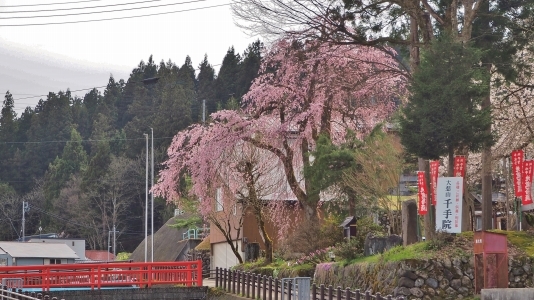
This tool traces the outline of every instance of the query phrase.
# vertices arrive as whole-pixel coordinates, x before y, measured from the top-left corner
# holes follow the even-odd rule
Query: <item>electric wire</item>
[[[106,85],[104,86],[102,86],[87,88],[75,90],[69,90],[70,93],[74,92],[90,90],[96,89],[105,88],[108,86]],[[36,95],[20,98],[13,99],[13,101],[15,101],[29,99],[41,97],[45,97],[49,95],[50,94],[45,94],[47,95]],[[144,81],[136,81],[132,82],[128,82],[125,84],[134,83],[141,83]],[[222,65],[223,64],[213,64],[215,65],[211,65],[211,67],[214,67]],[[200,69],[201,68],[197,68],[193,70],[199,71]],[[18,103],[21,104],[25,104],[23,103]]]
[[[125,138],[123,139],[108,139],[90,140],[92,139],[86,140],[75,141],[67,140],[45,141],[37,141],[15,142],[0,142],[0,144],[34,144],[55,143],[88,143],[106,141],[106,142],[123,141],[144,140],[146,139],[144,138]],[[158,140],[171,139],[174,137],[162,137],[158,138],[154,138],[154,140]]]
[[[74,4],[92,2],[98,2],[102,0],[86,0],[84,1],[77,1],[69,2],[51,3],[35,4],[17,5],[4,6],[0,6],[0,8],[4,8],[21,7],[25,7],[44,6],[57,5]]]
[[[183,12],[196,11],[212,8],[221,7],[230,5],[230,3],[223,4],[201,7],[181,10],[164,12],[148,14],[132,16],[119,17],[100,19],[89,20],[69,21],[60,22],[40,23],[15,24],[0,24],[0,27],[16,27],[35,26],[58,25],[83,23],[96,22],[106,21],[128,19],[146,17],[163,15],[179,13]]]
[[[177,3],[173,3],[158,5],[139,7],[121,9],[109,10],[105,11],[87,12],[74,13],[49,15],[39,16],[29,16],[7,17],[0,17],[0,20],[13,19],[43,18],[52,17],[62,17],[73,16],[88,15],[106,13],[121,12],[134,10],[147,9],[163,7],[195,3],[209,1],[207,0],[192,0],[184,2]],[[162,1],[160,0],[151,0],[154,1]]]
[[[94,227],[89,225],[76,222],[70,220],[62,217],[58,215],[47,211],[43,209],[33,205],[29,204],[29,207],[35,209],[37,212],[45,214],[49,216],[60,220],[70,224],[89,229],[93,230],[96,228]],[[126,232],[122,232],[122,234],[139,234],[144,232],[136,231],[124,231]]]
[[[143,1],[126,3],[112,4],[96,6],[85,7],[71,8],[48,9],[44,10],[40,10],[20,11],[10,11],[2,12],[3,14],[8,13],[24,13],[45,12],[49,12],[74,10],[87,9],[102,8],[120,6],[128,5],[141,4],[146,3],[164,1],[162,0],[146,0],[148,1]]]

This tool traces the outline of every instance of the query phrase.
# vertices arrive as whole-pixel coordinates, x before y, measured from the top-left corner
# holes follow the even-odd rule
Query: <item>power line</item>
[[[0,144],[32,144],[53,143],[68,143],[89,142],[98,142],[105,141],[109,142],[120,141],[144,140],[146,139],[144,138],[126,138],[124,139],[110,139],[92,140],[88,140],[72,141],[68,140],[46,141],[37,141],[15,142],[0,142]],[[153,138],[156,140],[172,139],[174,137],[161,137],[159,138]]]
[[[13,99],[13,101],[15,101],[29,99],[41,97],[45,97],[49,95],[50,94],[45,94],[47,95],[35,95],[27,97]],[[96,89],[105,88],[108,86],[106,85],[107,86],[103,86],[87,88],[69,91],[70,92],[72,93],[73,92],[83,91]],[[136,81],[132,82],[128,82],[125,84],[132,83],[141,83],[144,81]],[[213,64],[212,67],[214,67],[222,65],[223,64]],[[195,71],[199,71],[200,69],[201,68],[196,68]],[[21,104],[25,104],[25,103],[18,103]],[[30,104],[31,103],[27,103],[26,104]]]
[[[158,5],[139,7],[120,9],[110,10],[106,11],[86,12],[66,14],[47,15],[41,16],[31,16],[9,17],[1,17],[0,20],[11,19],[19,19],[36,18],[59,17],[75,16],[84,15],[98,14],[103,13],[120,12],[134,10],[147,9],[154,8],[171,6],[201,2],[208,1],[206,0],[193,0],[191,1],[183,2]],[[158,1],[162,1],[160,0],[153,0],[147,2]],[[49,9],[44,11],[50,11]],[[138,2],[141,3],[143,2]],[[116,4],[119,5],[121,4]],[[27,11],[30,12],[32,11]]]
[[[230,5],[230,3],[225,4],[215,5],[203,7],[188,9],[175,11],[156,13],[148,14],[133,16],[120,17],[101,19],[90,20],[74,21],[59,22],[43,23],[39,23],[17,24],[0,24],[0,27],[13,27],[34,26],[57,25],[71,24],[82,23],[95,22],[126,19],[145,17],[163,15],[184,12],[202,10],[212,8],[220,7]]]
[[[126,3],[114,4],[107,5],[93,6],[88,7],[68,8],[53,9],[41,10],[19,11],[12,11],[2,12],[2,14],[9,13],[24,13],[43,12],[58,11],[87,9],[100,8],[112,7],[117,6],[131,5],[161,1],[163,0],[149,0],[147,1],[143,1]]]
[[[84,1],[77,1],[69,2],[51,3],[36,4],[20,5],[2,6],[0,6],[0,8],[23,7],[27,7],[42,6],[59,5],[70,4],[74,4],[90,2],[97,2],[102,0],[86,0]]]

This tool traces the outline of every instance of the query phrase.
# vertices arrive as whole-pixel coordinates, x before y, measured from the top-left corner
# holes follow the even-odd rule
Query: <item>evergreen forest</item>
[[[237,53],[233,47],[229,48],[221,64],[210,64],[207,55],[197,67],[193,66],[189,55],[181,65],[169,60],[156,63],[151,56],[134,68],[127,80],[109,77],[105,90],[92,89],[81,98],[73,95],[69,90],[51,92],[34,107],[27,107],[20,115],[15,112],[15,99],[8,90],[5,95],[0,117],[0,241],[16,240],[22,238],[22,219],[23,201],[28,203],[25,213],[25,236],[57,232],[61,237],[84,238],[88,249],[106,249],[109,232],[115,227],[117,231],[117,251],[132,251],[144,238],[144,216],[146,196],[146,178],[152,176],[147,166],[147,145],[150,152],[153,134],[154,175],[157,175],[167,157],[167,149],[176,133],[193,124],[203,122],[211,113],[224,109],[236,109],[240,106],[241,98],[248,90],[259,69],[263,44],[256,40],[242,53]],[[175,207],[159,197],[154,199],[154,231],[162,226],[174,213]],[[213,66],[219,66],[218,73]]]

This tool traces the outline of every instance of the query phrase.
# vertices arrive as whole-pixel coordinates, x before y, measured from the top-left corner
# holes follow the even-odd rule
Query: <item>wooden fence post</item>
[[[267,279],[266,275],[263,275],[262,285],[263,295],[263,300],[267,300],[267,289],[266,287],[267,283]]]
[[[252,280],[251,284],[252,294],[252,299],[256,299],[255,294],[256,296],[256,274],[252,273],[251,274]]]
[[[219,287],[219,279],[220,275],[219,274],[219,267],[216,267],[215,272],[215,287]]]
[[[371,300],[371,296],[369,291],[366,291],[365,294],[365,300]]]
[[[279,281],[277,277],[274,282],[274,288],[275,296],[275,300],[278,300],[279,296]]]
[[[228,271],[225,267],[225,269],[223,269],[223,274],[222,276],[223,282],[222,288],[225,292],[227,289],[227,277]]]
[[[325,289],[324,284],[321,284],[320,287],[320,295],[319,300],[324,300],[325,298]]]
[[[338,300],[342,300],[341,288],[339,285],[336,290],[336,299]]]
[[[311,298],[313,300],[317,300],[317,287],[315,283],[313,283],[311,289],[311,295],[312,293]]]
[[[237,293],[238,295],[241,294],[241,271],[237,271]]]
[[[359,289],[358,288],[355,292],[355,300],[360,300],[361,298],[361,293]]]
[[[246,298],[250,298],[250,272],[247,272],[246,275]]]
[[[380,293],[378,291],[375,296],[375,299],[378,300],[383,300],[383,299]]]
[[[236,283],[237,271],[233,271],[232,274],[232,294],[235,294],[236,292]]]
[[[259,275],[255,275],[257,276],[256,280],[257,284],[257,297],[255,298],[260,298],[261,296],[261,285],[260,287],[261,280],[261,276]]]
[[[272,294],[273,292],[272,287],[273,289],[273,280],[272,276],[269,276],[268,279],[268,287],[269,295],[268,299],[271,300],[273,300]]]
[[[345,300],[351,300],[351,292],[350,288],[347,287],[346,289],[345,296]]]
[[[246,279],[246,273],[244,272],[242,272],[242,279],[241,286],[242,284],[241,293],[244,297],[245,293]]]
[[[332,285],[329,285],[328,288],[328,300],[333,300],[333,289]]]

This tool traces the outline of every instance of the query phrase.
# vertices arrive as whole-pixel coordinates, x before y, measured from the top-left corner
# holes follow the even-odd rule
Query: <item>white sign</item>
[[[462,224],[462,213],[463,191],[463,177],[439,177],[437,185],[436,221],[436,230],[451,233],[460,233]]]

